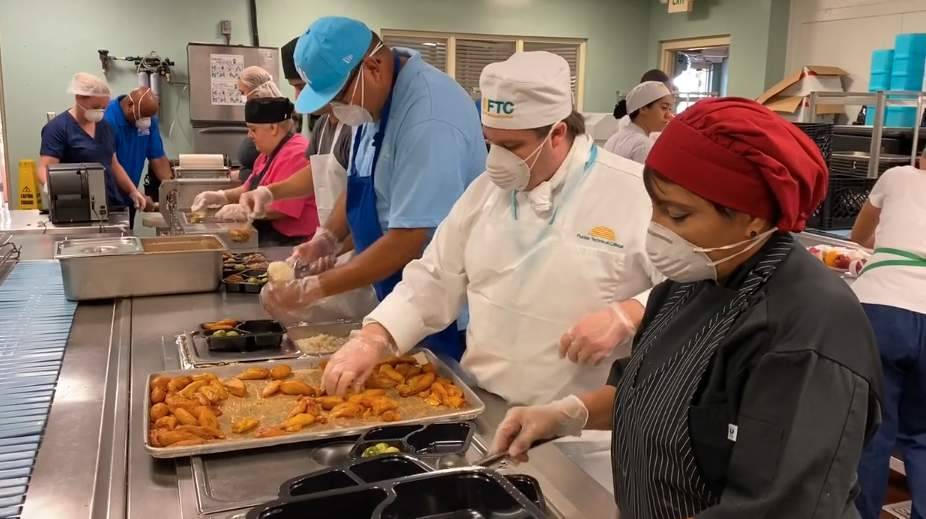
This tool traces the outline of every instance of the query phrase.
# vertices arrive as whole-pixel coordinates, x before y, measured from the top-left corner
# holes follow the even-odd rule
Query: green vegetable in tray
[[[239,332],[232,330],[231,331],[227,331],[225,334],[226,337],[237,337],[240,335]]]
[[[246,269],[246,266],[243,264],[237,264],[233,265],[234,270],[238,271],[242,271]]]
[[[247,283],[253,284],[257,284],[258,282],[258,278],[254,277],[250,277],[247,279]]]
[[[365,458],[369,457],[373,457],[386,454],[392,453],[396,453],[401,452],[398,448],[390,445],[386,443],[378,443],[374,445],[365,449],[362,454],[361,457]]]
[[[215,337],[220,338],[224,337],[233,332],[228,332],[224,330],[219,330],[215,332],[214,332],[212,336]]]

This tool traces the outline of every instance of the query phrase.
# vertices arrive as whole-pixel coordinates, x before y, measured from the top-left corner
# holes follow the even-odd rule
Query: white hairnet
[[[79,72],[73,76],[68,89],[69,94],[85,96],[100,96],[111,97],[111,90],[106,80],[89,73]]]
[[[245,91],[251,98],[279,97],[283,97],[282,93],[274,82],[271,74],[261,67],[257,66],[249,66],[242,71],[240,78],[241,82],[245,85]]]

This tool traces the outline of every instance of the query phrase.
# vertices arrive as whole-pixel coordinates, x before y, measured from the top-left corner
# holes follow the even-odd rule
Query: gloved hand
[[[234,204],[228,204],[224,206],[216,213],[215,217],[220,220],[232,222],[244,222],[248,221],[250,215],[249,210],[244,206],[236,203]]]
[[[496,431],[491,453],[507,452],[512,459],[523,462],[528,460],[526,452],[535,441],[556,437],[580,435],[588,419],[588,411],[583,402],[574,394],[548,404],[525,407],[517,407],[510,409]]]
[[[367,325],[363,329],[353,331],[348,342],[331,357],[325,369],[322,380],[322,387],[328,395],[343,395],[352,387],[358,391],[371,374],[375,366],[396,352],[395,347],[387,333],[381,333],[371,329],[372,325]]]
[[[147,206],[147,201],[145,195],[136,189],[129,193],[129,196],[136,210],[142,210]]]
[[[617,346],[635,335],[637,327],[622,308],[620,303],[612,303],[605,308],[587,315],[561,337],[560,344],[560,356],[576,363],[590,365],[596,365],[611,354]]]
[[[321,226],[312,239],[294,248],[293,252],[289,260],[294,266],[307,268],[310,275],[317,275],[333,267],[337,261],[338,241],[332,232]]]
[[[260,299],[263,307],[274,319],[286,323],[294,323],[300,321],[300,317],[307,308],[326,296],[316,275],[287,281],[272,281],[265,284],[260,293]]]
[[[246,207],[254,217],[264,217],[267,209],[274,200],[274,197],[270,189],[265,186],[260,186],[255,189],[248,191],[242,194],[239,199],[239,204]]]
[[[205,191],[196,195],[190,210],[194,213],[199,213],[210,207],[224,206],[229,203],[229,201],[224,191]]]

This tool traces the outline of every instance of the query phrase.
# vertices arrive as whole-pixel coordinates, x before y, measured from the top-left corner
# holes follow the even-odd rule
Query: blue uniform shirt
[[[114,141],[112,129],[104,120],[96,124],[95,134],[92,138],[83,130],[74,118],[67,110],[56,116],[42,128],[40,155],[55,157],[62,163],[98,162],[104,166],[108,206],[120,206],[124,204],[122,195],[116,183],[112,170],[112,159],[114,152]]]
[[[375,174],[374,185],[377,201],[377,213],[384,233],[393,228],[436,228],[473,179],[484,171],[487,152],[478,113],[471,98],[457,82],[424,61],[416,51],[402,48],[393,48],[399,55],[408,57],[394,84],[391,112]],[[373,154],[372,139],[378,123],[363,126],[362,139],[355,159],[358,175],[370,175]]]
[[[151,124],[147,134],[141,135],[133,123],[127,120],[120,105],[121,100],[126,96],[120,96],[111,101],[105,111],[104,118],[113,129],[114,139],[114,148],[118,160],[136,187],[141,182],[146,160],[161,158],[165,155],[157,117],[152,117]]]

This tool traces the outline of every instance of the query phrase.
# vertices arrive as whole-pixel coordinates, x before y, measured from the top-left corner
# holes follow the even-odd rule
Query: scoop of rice
[[[276,261],[270,263],[267,268],[268,275],[271,281],[290,281],[295,279],[295,275],[294,270],[287,262]]]

